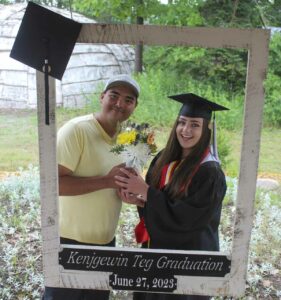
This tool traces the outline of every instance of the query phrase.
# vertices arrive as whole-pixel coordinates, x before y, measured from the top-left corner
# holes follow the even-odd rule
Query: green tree
[[[99,21],[103,22],[114,23],[124,23],[137,24],[142,25],[148,17],[152,15],[160,9],[162,5],[159,0],[113,0],[109,1],[105,0],[87,0],[81,1],[75,0],[74,5],[75,9],[92,17]],[[142,72],[143,66],[143,46],[139,43],[135,48],[135,73]]]
[[[168,74],[173,71],[177,71],[179,76],[182,76],[211,84],[215,88],[219,85],[223,89],[232,93],[243,93],[246,75],[247,56],[247,52],[243,50],[227,49],[203,49],[183,47],[179,47],[175,48],[171,47],[147,47],[144,60],[147,67],[151,66],[162,70],[166,69]],[[194,1],[174,0],[169,3],[162,15],[154,16],[150,17],[150,23],[169,25],[188,26],[193,26],[251,28],[259,28],[281,24],[281,1],[235,0],[216,0]],[[275,58],[280,62],[276,52]]]
[[[260,17],[260,13],[255,0],[245,0],[241,1],[237,0],[218,0],[214,1],[208,0],[200,7],[200,12],[205,22],[204,22],[206,26],[223,27],[238,27],[243,28],[258,27],[262,27],[263,23]]]
[[[271,73],[280,77],[281,79],[281,67],[280,69],[281,61],[281,30],[280,32],[276,32],[276,33],[272,35],[270,43],[269,56],[269,69]]]
[[[78,11],[101,22],[116,23],[126,23],[135,24],[138,16],[143,17],[145,21],[151,14],[157,13],[158,9],[163,6],[159,0],[94,0],[73,0],[73,8]]]
[[[269,51],[269,64],[268,73],[265,86],[266,97],[265,101],[264,114],[264,121],[267,126],[272,126],[281,127],[281,72],[280,68],[281,62],[281,33],[277,32],[272,36]]]
[[[195,0],[191,1],[181,0],[172,0],[166,5],[162,5],[160,10],[159,8],[156,13],[148,15],[147,19],[150,24],[185,26],[203,26],[203,20],[198,9],[204,2],[204,0]]]

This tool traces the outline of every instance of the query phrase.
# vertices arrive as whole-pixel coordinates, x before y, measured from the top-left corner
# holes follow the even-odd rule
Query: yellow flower
[[[136,139],[137,132],[134,130],[130,131],[126,131],[119,134],[117,138],[117,144],[121,145],[130,144],[134,143]]]

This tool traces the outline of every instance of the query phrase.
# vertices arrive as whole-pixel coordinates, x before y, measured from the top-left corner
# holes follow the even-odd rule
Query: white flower
[[[143,167],[147,162],[150,156],[150,150],[148,145],[143,143],[140,143],[136,145],[128,145],[121,154],[124,162],[125,162],[127,167],[131,167],[136,169],[139,173]]]

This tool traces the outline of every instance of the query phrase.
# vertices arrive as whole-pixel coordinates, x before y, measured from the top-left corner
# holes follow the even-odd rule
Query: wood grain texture
[[[269,30],[251,29],[193,28],[128,25],[84,24],[78,42],[85,43],[102,43],[131,44],[142,43],[146,45],[165,45],[206,47],[215,48],[240,48],[247,49],[249,54],[244,111],[244,125],[240,164],[239,183],[236,204],[236,215],[233,233],[233,243],[232,252],[229,256],[232,261],[231,270],[229,274],[223,278],[178,276],[178,286],[176,292],[181,294],[216,295],[239,297],[244,294],[245,288],[249,245],[253,220],[256,183],[258,165],[264,94],[263,83],[266,73],[268,57]],[[64,287],[109,289],[108,277],[110,273],[89,271],[67,271],[58,265],[58,253],[60,249],[58,236],[57,183],[57,171],[55,150],[56,140],[55,107],[54,83],[51,84],[50,100],[51,122],[50,126],[44,125],[44,95],[42,74],[37,71],[38,109],[40,157],[41,196],[42,212],[43,257],[45,284],[49,286],[59,286]],[[160,254],[161,250],[153,252]]]

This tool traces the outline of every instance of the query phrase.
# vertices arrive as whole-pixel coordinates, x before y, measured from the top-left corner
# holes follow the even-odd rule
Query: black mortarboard
[[[45,76],[45,108],[46,124],[49,125],[49,88],[48,77],[49,75],[57,79],[61,80],[81,29],[82,24],[76,22],[51,11],[31,2],[29,2],[24,15],[16,38],[9,57],[11,57],[37,70],[44,72]]]
[[[170,98],[177,101],[182,103],[183,104],[180,110],[179,115],[181,115],[191,117],[200,117],[209,120],[211,119],[212,113],[214,111],[228,110],[228,108],[224,107],[192,93],[188,93],[186,94],[182,94],[170,96],[168,97]]]
[[[29,2],[24,15],[17,35],[10,54],[11,57],[27,65],[42,72],[47,57],[49,66],[49,75],[57,79],[61,80],[81,29],[82,24],[65,17],[32,2]]]

